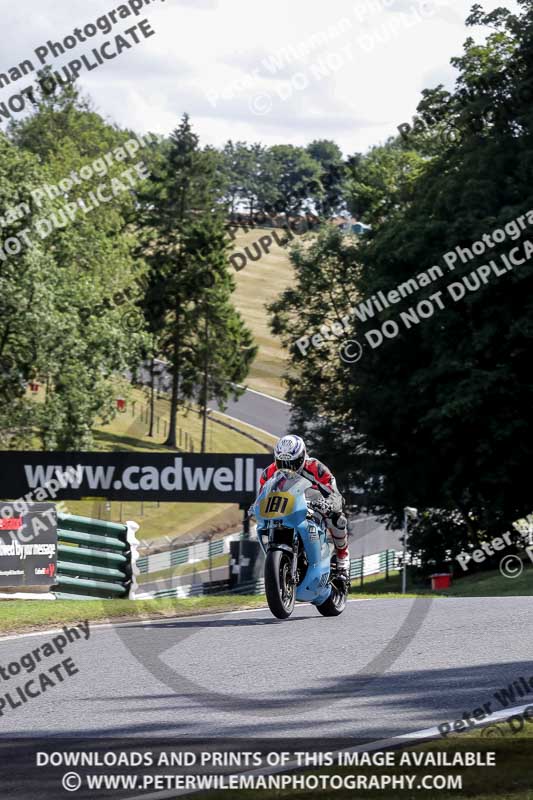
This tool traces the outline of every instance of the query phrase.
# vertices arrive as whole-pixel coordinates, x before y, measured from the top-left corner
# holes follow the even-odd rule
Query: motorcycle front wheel
[[[291,578],[292,558],[288,553],[281,550],[271,550],[267,552],[265,563],[265,589],[268,605],[273,615],[279,619],[288,619],[294,610],[296,590]]]

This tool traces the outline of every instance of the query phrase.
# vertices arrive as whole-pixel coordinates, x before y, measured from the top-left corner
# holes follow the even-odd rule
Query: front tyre
[[[296,588],[291,578],[292,566],[292,559],[289,554],[281,550],[271,550],[267,552],[265,563],[265,589],[268,605],[273,615],[279,619],[287,619],[292,614],[295,603]]]
[[[347,602],[347,593],[346,588],[341,589],[334,583],[332,583],[332,590],[328,599],[323,603],[317,606],[317,610],[324,616],[329,617],[339,616],[344,610]]]

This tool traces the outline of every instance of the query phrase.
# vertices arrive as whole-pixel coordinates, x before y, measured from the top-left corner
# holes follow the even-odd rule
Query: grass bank
[[[266,306],[278,297],[281,292],[292,285],[294,280],[294,271],[288,256],[288,248],[281,247],[274,242],[270,250],[255,262],[250,260],[240,271],[233,273],[237,287],[233,295],[233,302],[252,331],[259,349],[246,381],[247,385],[256,390],[283,399],[285,391],[283,376],[289,365],[288,359],[279,339],[271,333]],[[263,236],[268,235],[269,229],[257,229],[238,233],[234,243],[234,252],[242,252],[247,245],[254,256],[254,245]]]
[[[432,592],[430,586],[430,581],[420,584],[408,579],[407,590],[418,595],[429,595],[445,597],[466,597],[523,596],[533,596],[533,565],[525,565],[522,574],[515,578],[507,578],[502,575],[499,570],[495,570],[462,576],[455,576],[449,589]],[[352,580],[351,594],[355,596],[373,594],[377,596],[396,596],[401,593],[401,575],[399,571],[390,572],[388,581],[383,573],[365,577],[362,588],[357,578]]]
[[[102,622],[125,621],[129,619],[149,619],[168,618],[260,607],[266,605],[264,596],[228,596],[164,599],[141,601],[117,600],[89,600],[85,601],[65,600],[48,601],[42,600],[10,600],[0,601],[0,634],[5,634],[51,628],[88,620],[92,622]]]

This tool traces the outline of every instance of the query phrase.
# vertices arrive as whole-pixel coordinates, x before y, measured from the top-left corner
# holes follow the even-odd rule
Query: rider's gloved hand
[[[255,517],[254,509],[255,503],[248,508],[247,515],[249,517]]]
[[[333,493],[329,499],[331,506],[332,512],[337,513],[341,513],[343,509],[343,499],[341,495],[337,493]]]
[[[331,504],[329,500],[325,498],[320,497],[311,500],[309,504],[312,509],[317,511],[324,516],[328,516],[331,512]]]

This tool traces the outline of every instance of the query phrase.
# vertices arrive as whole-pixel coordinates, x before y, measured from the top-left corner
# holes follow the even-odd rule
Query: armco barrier
[[[350,565],[350,579],[353,580],[361,577],[361,570],[363,577],[380,573],[386,571],[388,562],[388,570],[398,569],[398,558],[401,554],[401,551],[391,550],[386,551],[356,558],[351,560]]]
[[[140,593],[136,595],[136,599],[145,599],[166,597],[177,598],[184,598],[208,594],[259,594],[264,592],[264,580],[262,579],[245,583],[229,588],[229,581],[216,581],[217,586],[210,589],[209,584],[181,585],[179,581],[190,578],[190,576],[176,576],[176,583],[163,589],[153,592],[142,592],[142,584]],[[351,559],[350,566],[350,577],[353,582],[361,577],[361,566],[364,577],[386,572],[387,561],[389,570],[396,570],[399,566],[399,558],[403,552],[390,549],[382,552]],[[169,578],[169,583],[174,579]]]
[[[156,572],[175,566],[186,564],[193,564],[224,553],[229,553],[230,542],[240,538],[243,533],[237,533],[209,542],[202,542],[159,553],[139,557],[137,564],[140,575]]]
[[[57,585],[51,588],[58,599],[92,599],[133,598],[137,589],[137,554],[138,542],[135,534],[139,527],[134,521],[122,524],[66,514],[58,514],[58,542]]]

